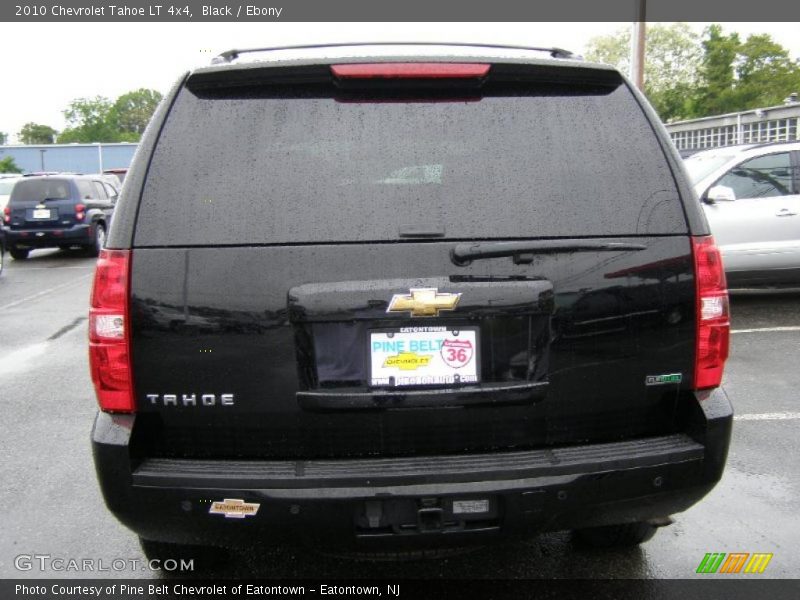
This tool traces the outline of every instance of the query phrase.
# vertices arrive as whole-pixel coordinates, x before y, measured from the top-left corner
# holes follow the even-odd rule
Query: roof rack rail
[[[84,174],[80,172],[60,171],[35,171],[30,173],[21,174],[22,177],[31,177],[54,176],[79,176]]]
[[[419,41],[403,42],[385,42],[378,42],[333,43],[281,46],[243,49],[231,49],[223,52],[212,59],[212,64],[220,64],[232,62],[242,54],[249,53],[281,51],[286,50],[316,49],[350,47],[377,46],[446,46],[520,50],[546,52],[553,58],[582,60],[582,58],[570,51],[556,47],[541,47],[517,45],[457,42],[423,42]]]

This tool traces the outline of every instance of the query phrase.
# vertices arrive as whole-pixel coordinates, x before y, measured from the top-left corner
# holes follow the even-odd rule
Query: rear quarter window
[[[93,181],[94,197],[95,198],[104,200],[108,198],[107,194],[102,182],[97,181]]]
[[[95,197],[95,193],[94,188],[91,181],[87,180],[77,180],[76,183],[79,193],[80,199],[92,199]]]
[[[539,83],[514,87],[489,85],[478,95],[415,92],[387,97],[309,87],[254,87],[205,91],[181,90],[162,130],[143,189],[135,240],[137,246],[383,241],[396,240],[402,227],[425,225],[443,230],[447,239],[523,238],[686,233],[687,226],[673,176],[650,123],[625,84],[611,88]]]

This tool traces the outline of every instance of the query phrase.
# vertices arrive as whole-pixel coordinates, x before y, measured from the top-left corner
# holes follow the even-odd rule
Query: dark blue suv
[[[98,177],[87,175],[49,175],[26,178],[16,184],[3,215],[3,230],[7,247],[12,257],[18,260],[25,259],[32,249],[54,247],[66,249],[76,246],[86,247],[95,257],[104,246],[118,192],[114,186]]]

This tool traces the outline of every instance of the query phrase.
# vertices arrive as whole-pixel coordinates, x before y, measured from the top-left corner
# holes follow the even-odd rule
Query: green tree
[[[702,70],[703,84],[697,96],[696,113],[700,116],[729,113],[780,104],[789,93],[800,89],[800,63],[791,59],[788,51],[766,34],[751,34],[744,43],[740,41],[737,34],[723,35],[720,25],[713,25],[705,31],[703,66]]]
[[[64,130],[58,138],[59,143],[82,143],[115,142],[121,141],[121,135],[113,119],[112,109],[113,105],[107,98],[99,96],[92,99],[86,98],[80,98],[72,101],[67,109],[62,112],[68,124],[68,128]]]
[[[24,144],[52,144],[57,134],[56,130],[46,125],[37,124],[32,122],[27,122],[22,128],[18,134],[20,141]]]
[[[699,83],[699,70],[702,54],[698,35],[685,23],[674,23],[669,25],[659,24],[648,26],[647,33],[645,64],[645,94],[663,120],[689,117],[692,110],[692,97]],[[590,60],[612,64],[626,74],[630,68],[630,28],[625,28],[612,35],[593,38],[587,46],[586,55]]]
[[[604,63],[614,66],[622,72],[628,74],[630,70],[630,55],[631,33],[630,28],[626,28],[616,31],[615,33],[603,36],[597,36],[590,39],[585,49],[584,55],[589,61]],[[648,27],[648,33],[652,31],[652,28]]]
[[[735,76],[734,63],[741,47],[741,43],[737,34],[724,35],[721,26],[716,23],[705,30],[702,44],[703,54],[701,73],[703,83],[698,90],[694,111],[696,116],[703,116],[738,111],[740,106],[735,90]]]
[[[105,97],[81,98],[72,101],[63,113],[69,125],[58,138],[60,143],[85,143],[129,141],[138,142],[162,96],[158,91],[141,88],[122,95],[113,103]]]
[[[17,166],[12,156],[6,156],[0,160],[0,173],[21,173],[21,169]]]
[[[124,141],[138,142],[163,95],[157,90],[141,88],[122,95],[115,102],[112,108],[110,116]]]
[[[791,60],[788,51],[766,34],[750,35],[740,47],[735,66],[737,78],[735,89],[739,110],[780,104],[789,93],[800,90],[800,64]]]
[[[670,25],[648,25],[645,62],[645,94],[663,120],[685,119],[734,112],[778,104],[791,92],[800,90],[800,62],[791,60],[788,51],[766,34],[751,35],[743,43],[736,33],[726,34],[720,25],[714,23],[703,32],[702,39],[683,22]],[[629,71],[630,29],[623,29],[612,35],[593,38],[587,46],[586,55],[591,60],[612,64],[624,72]]]
[[[665,25],[653,26],[649,34],[647,43],[649,50],[647,58],[650,64],[646,68],[645,92],[657,111],[664,120],[688,118],[693,113],[692,100],[699,83],[699,69],[702,57],[699,36],[685,23],[675,23],[669,26]]]

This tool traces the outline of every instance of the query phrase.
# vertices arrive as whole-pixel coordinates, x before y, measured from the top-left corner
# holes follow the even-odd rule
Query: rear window
[[[69,180],[45,178],[47,179],[24,179],[18,182],[14,187],[10,199],[10,203],[25,202],[41,202],[45,200],[50,200],[69,199],[71,196],[71,188]]]
[[[238,88],[231,90],[181,91],[165,123],[144,185],[135,241],[138,246],[375,241],[397,240],[402,229],[443,230],[447,239],[467,239],[684,233],[686,225],[674,179],[651,127],[627,87],[593,88],[539,83],[513,88],[487,85],[478,97],[472,92],[438,93],[408,92],[406,96],[366,96],[353,92],[324,92],[317,88]]]

